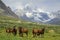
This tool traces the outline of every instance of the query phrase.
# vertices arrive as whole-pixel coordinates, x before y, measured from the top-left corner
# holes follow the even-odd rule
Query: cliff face
[[[12,11],[10,7],[8,7],[0,0],[0,11],[3,11],[1,12],[0,13],[1,14],[3,14],[4,15],[13,17],[18,18],[18,16]]]

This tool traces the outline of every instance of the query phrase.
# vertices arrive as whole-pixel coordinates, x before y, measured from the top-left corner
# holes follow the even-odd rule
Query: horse
[[[41,28],[43,29],[34,29],[32,30],[33,36],[34,38],[37,34],[37,36],[41,35],[42,37],[44,34],[45,28]]]
[[[11,33],[12,31],[12,29],[10,27],[6,29],[6,33]]]
[[[28,29],[27,28],[19,27],[19,34],[22,38],[23,37],[23,33],[25,33],[28,37]]]
[[[12,28],[10,28],[10,27],[6,29],[6,33],[12,33],[15,37],[17,33],[17,28],[16,30],[15,26]]]

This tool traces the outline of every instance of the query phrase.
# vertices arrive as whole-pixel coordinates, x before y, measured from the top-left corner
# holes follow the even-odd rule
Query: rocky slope
[[[18,16],[12,11],[10,7],[8,7],[0,0],[0,15],[4,15],[14,17],[14,18],[18,18]]]

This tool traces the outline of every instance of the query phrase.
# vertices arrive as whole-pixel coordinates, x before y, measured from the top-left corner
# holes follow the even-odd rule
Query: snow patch
[[[33,16],[32,13],[27,12],[26,15],[29,19],[30,18]]]

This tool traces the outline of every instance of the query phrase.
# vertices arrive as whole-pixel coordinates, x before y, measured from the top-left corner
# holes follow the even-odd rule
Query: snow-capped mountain
[[[15,12],[19,17],[25,20],[27,20],[35,22],[43,22],[44,23],[49,21],[55,18],[56,17],[52,15],[54,14],[47,12],[46,12],[40,9],[41,8],[36,8],[34,9],[29,6],[31,5],[27,5],[22,9],[17,9]]]
[[[52,24],[60,24],[60,10],[59,10],[56,12],[51,13],[55,16],[55,18],[47,22],[47,23]]]

